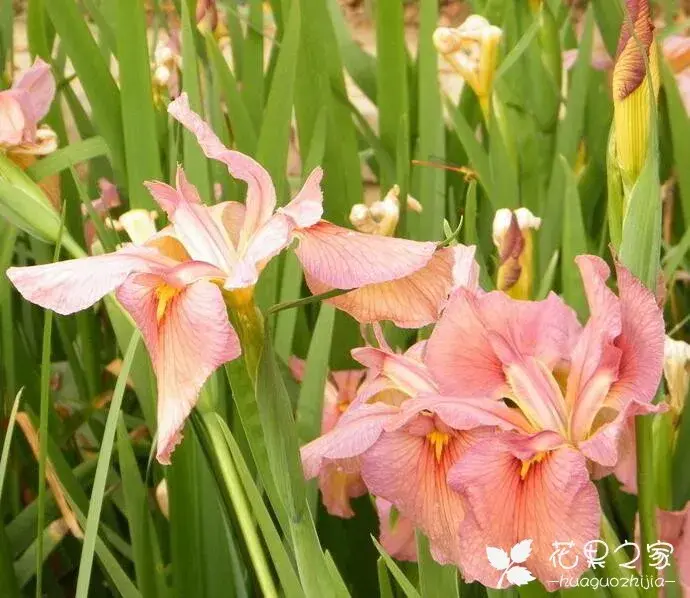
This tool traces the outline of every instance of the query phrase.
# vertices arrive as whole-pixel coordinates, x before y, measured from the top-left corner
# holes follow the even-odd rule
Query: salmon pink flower
[[[224,146],[208,125],[190,109],[187,96],[183,93],[168,108],[170,114],[195,135],[206,156],[224,163],[232,175],[250,184],[246,203],[226,202],[219,204],[220,217],[228,228],[236,258],[232,276],[225,281],[225,289],[245,288],[255,284],[259,273],[269,259],[297,240],[295,251],[303,267],[306,281],[312,293],[319,294],[335,289],[352,291],[326,300],[364,324],[389,319],[401,327],[420,327],[436,320],[450,293],[458,285],[466,263],[473,260],[474,248],[461,246],[438,248],[436,243],[405,240],[357,232],[334,225],[321,219],[323,211],[320,183],[322,172],[317,168],[311,173],[302,189],[290,203],[276,210],[276,193],[269,174],[253,160]]]
[[[659,540],[673,546],[673,555],[676,565],[676,569],[684,598],[690,596],[690,501],[682,511],[666,511],[659,509],[657,513],[659,534]]]
[[[352,518],[354,514],[349,500],[361,496],[366,493],[366,489],[361,478],[358,465],[355,461],[341,463],[332,463],[324,466],[319,475],[319,487],[326,510],[332,515],[344,518]],[[354,399],[366,371],[362,369],[354,369],[330,372],[325,383],[321,428],[321,433],[325,434],[335,427],[342,414],[347,410]],[[289,363],[292,374],[299,383],[304,379],[305,361],[292,356]]]
[[[51,130],[38,128],[38,124],[47,114],[55,94],[55,81],[50,70],[50,65],[37,58],[33,65],[20,76],[10,89],[0,92],[0,149],[15,154],[25,154],[42,155],[55,150],[57,140]]]
[[[664,341],[663,318],[654,296],[622,266],[617,267],[619,298],[605,285],[610,271],[601,258],[580,255],[576,261],[581,271],[591,315],[584,329],[578,325],[574,312],[554,295],[541,302],[516,301],[497,291],[479,296],[460,291],[446,309],[428,342],[426,362],[445,398],[430,399],[430,409],[439,404],[461,417],[464,413],[476,417],[477,397],[486,397],[479,404],[504,432],[473,444],[449,473],[449,484],[461,497],[466,515],[458,529],[460,565],[468,582],[474,580],[495,588],[499,578],[484,556],[487,545],[508,550],[520,540],[532,539],[532,554],[525,566],[546,585],[560,578],[559,570],[550,560],[554,541],[574,542],[577,548],[598,536],[601,513],[596,489],[590,479],[589,466],[595,464],[609,472],[616,469],[622,460],[621,437],[631,416],[657,411],[652,402],[661,377]],[[569,574],[578,577],[588,565],[581,554],[578,563]],[[508,408],[510,419],[497,410],[497,406]],[[476,398],[465,407],[462,395]]]

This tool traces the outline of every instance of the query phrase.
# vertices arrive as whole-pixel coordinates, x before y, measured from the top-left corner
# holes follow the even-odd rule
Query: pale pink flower
[[[399,560],[408,561],[417,561],[417,550],[414,524],[410,519],[398,513],[390,502],[379,497],[375,499],[375,504],[380,526],[379,541],[389,555]]]
[[[225,147],[207,124],[190,109],[187,96],[183,93],[168,108],[170,114],[194,134],[206,156],[224,163],[232,175],[247,182],[249,186],[247,203],[223,202],[217,207],[220,217],[228,229],[235,253],[232,275],[225,282],[225,289],[242,288],[255,284],[259,273],[269,259],[297,240],[295,251],[302,265],[307,283],[313,294],[320,294],[334,289],[353,290],[348,293],[326,300],[363,323],[390,320],[401,327],[419,327],[435,321],[453,289],[458,286],[467,264],[474,257],[474,247],[461,246],[438,248],[436,243],[405,240],[361,233],[334,225],[322,219],[321,169],[315,169],[309,176],[301,191],[289,204],[276,210],[276,192],[269,175],[260,165],[244,155]]]
[[[458,529],[460,564],[466,579],[495,588],[499,577],[486,558],[486,546],[499,547],[507,551],[520,540],[532,539],[532,554],[525,566],[545,584],[560,579],[560,570],[550,559],[555,541],[574,542],[577,549],[598,535],[601,513],[596,489],[590,479],[590,462],[612,472],[622,461],[621,437],[631,416],[656,411],[652,401],[661,377],[664,342],[664,319],[653,295],[622,266],[617,266],[619,298],[605,285],[610,271],[602,259],[582,255],[577,258],[592,316],[583,329],[578,325],[574,312],[554,295],[541,302],[518,302],[497,291],[480,296],[461,291],[446,309],[428,342],[426,363],[437,381],[443,398],[429,399],[429,409],[447,408],[446,421],[468,416],[477,418],[477,398],[466,405],[462,397],[486,397],[478,404],[492,423],[505,431],[497,436],[474,443],[449,473],[448,483],[461,496],[466,515]],[[577,578],[587,566],[581,554],[578,565],[568,573]],[[508,409],[509,418],[498,407]]]
[[[319,475],[319,487],[326,510],[332,515],[349,519],[355,515],[349,500],[366,494],[366,489],[360,475],[357,461],[353,461],[344,463],[333,463],[323,466]],[[329,432],[352,403],[366,371],[362,369],[355,369],[329,372],[325,385],[321,427],[321,434]],[[305,361],[292,356],[289,363],[292,374],[299,383],[304,379]]]
[[[45,131],[38,131],[38,124],[47,114],[55,94],[55,82],[49,65],[40,59],[36,59],[33,65],[19,76],[11,88],[0,93],[0,149],[16,153],[37,154],[45,154],[55,149],[55,135],[45,135]]]

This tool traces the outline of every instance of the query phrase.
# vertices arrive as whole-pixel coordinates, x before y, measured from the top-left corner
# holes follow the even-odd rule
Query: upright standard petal
[[[515,300],[500,292],[493,292],[480,296],[462,289],[453,297],[428,341],[426,360],[443,393],[450,396],[484,396],[498,398],[508,396],[510,389],[504,371],[505,366],[533,357],[549,368],[555,367],[567,360],[580,328],[574,312],[552,293],[546,300],[530,302]]]
[[[170,267],[171,261],[151,249],[143,247],[127,247],[115,253],[28,267],[12,267],[7,270],[7,276],[24,298],[33,303],[62,315],[67,315],[85,309],[124,283],[131,274],[138,272],[148,272]]]
[[[118,299],[133,317],[144,336],[158,380],[158,403],[157,460],[163,464],[169,464],[172,451],[182,438],[181,431],[205,381],[219,366],[238,357],[241,351],[238,337],[229,322],[225,305],[219,286],[202,279],[181,288],[170,287],[163,279],[146,274],[132,279],[120,288],[117,294]]]
[[[581,551],[585,542],[599,537],[600,508],[596,488],[590,481],[585,458],[573,448],[564,447],[539,455],[527,462],[515,457],[513,445],[498,438],[492,438],[476,443],[449,473],[449,486],[459,493],[465,508],[465,517],[458,530],[459,565],[467,582],[476,580],[488,587],[497,588],[502,573],[492,567],[486,557],[487,547],[497,547],[507,552],[520,541],[532,539],[532,555],[523,563],[548,589],[555,589],[564,570],[551,557],[554,552],[553,542],[574,542],[570,558],[577,556],[577,562],[567,574],[576,579],[587,569],[587,563]],[[568,560],[568,567],[576,562]]]
[[[285,207],[279,209],[278,211],[288,216],[297,228],[304,228],[312,226],[319,222],[323,213],[323,194],[321,188],[321,181],[323,177],[323,172],[321,168],[317,167],[312,171],[299,192]]]
[[[145,184],[153,197],[167,214],[174,227],[175,234],[183,244],[193,259],[207,262],[214,265],[229,273],[236,260],[233,248],[229,240],[213,218],[212,211],[202,204],[195,188],[188,182],[182,168],[178,166],[176,178],[177,190],[161,182],[149,182]]]
[[[195,135],[202,149],[207,157],[223,162],[232,176],[246,182],[248,186],[246,202],[246,212],[241,237],[241,244],[245,243],[257,229],[266,223],[273,213],[276,205],[276,196],[275,189],[269,174],[260,164],[245,154],[226,148],[208,125],[190,108],[187,93],[183,93],[168,106],[168,112],[185,127]]]
[[[36,58],[32,66],[21,74],[13,86],[13,89],[22,90],[27,92],[24,109],[34,126],[47,114],[54,97],[56,89],[55,80],[52,74],[50,66],[40,58]]]

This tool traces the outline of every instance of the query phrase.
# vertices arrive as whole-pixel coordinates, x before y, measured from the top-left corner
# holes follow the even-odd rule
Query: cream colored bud
[[[167,66],[161,65],[155,68],[153,76],[153,80],[154,84],[160,87],[165,87],[168,83],[171,77],[171,71]]]
[[[154,211],[150,211],[143,209],[133,209],[121,215],[117,222],[120,228],[124,229],[131,240],[136,245],[142,245],[157,233],[155,223],[158,214]]]
[[[512,211],[510,209],[504,208],[497,210],[494,218],[492,236],[495,247],[500,247],[507,232],[510,227],[513,215],[515,215],[519,229],[523,232],[527,230],[538,230],[541,225],[541,218],[537,217],[527,208],[522,207]]]
[[[683,341],[676,340],[666,337],[664,348],[664,375],[669,395],[669,403],[675,417],[678,417],[682,411],[690,385],[690,345]]]
[[[161,511],[165,518],[169,520],[169,499],[168,494],[167,483],[165,479],[163,479],[156,488],[155,492],[156,500]]]

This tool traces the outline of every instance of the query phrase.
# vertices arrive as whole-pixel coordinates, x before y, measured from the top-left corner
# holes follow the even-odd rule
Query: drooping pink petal
[[[297,236],[299,240],[296,252],[307,274],[313,279],[332,288],[345,289],[352,289],[375,283],[386,282],[405,277],[427,265],[436,250],[436,243],[420,242],[361,233],[337,226],[325,221],[321,221],[315,225],[299,231]]]
[[[171,261],[154,250],[143,247],[127,247],[114,253],[28,267],[12,267],[7,270],[7,276],[24,298],[33,303],[62,315],[67,315],[85,309],[124,283],[132,273],[154,271],[158,269],[170,267]]]
[[[207,123],[202,120],[200,116],[191,110],[186,92],[182,94],[168,106],[168,112],[185,127],[195,135],[202,149],[207,157],[223,162],[232,176],[246,182],[248,186],[246,202],[246,213],[241,238],[243,243],[272,216],[276,203],[276,193],[269,174],[260,164],[245,154],[226,148],[218,138]]]
[[[49,110],[54,97],[56,88],[55,81],[49,65],[41,59],[37,58],[31,67],[22,73],[14,84],[13,89],[26,91],[26,100],[23,104],[23,108],[29,120],[35,125],[42,119],[43,119]]]
[[[379,541],[388,554],[397,560],[413,562],[417,560],[417,550],[414,524],[410,519],[398,513],[393,516],[393,505],[383,498],[377,497],[375,503],[379,521],[380,532]]]
[[[588,566],[581,552],[584,543],[599,537],[600,508],[596,489],[590,480],[585,459],[578,451],[567,447],[558,448],[531,462],[525,472],[523,462],[513,454],[515,448],[495,437],[477,442],[451,470],[448,477],[450,487],[460,494],[465,508],[465,517],[460,525],[458,534],[459,556],[458,563],[467,582],[476,580],[488,587],[497,588],[501,573],[491,566],[486,555],[486,547],[497,547],[509,553],[513,546],[523,540],[532,539],[532,554],[523,564],[549,589],[555,589],[552,582],[560,580],[563,570],[556,561],[550,561],[554,542],[574,542],[574,547],[565,562],[572,565],[574,557],[578,557],[578,564],[568,571],[568,577],[577,578]]]
[[[297,228],[304,228],[312,226],[319,222],[323,213],[323,194],[321,188],[321,182],[323,175],[322,168],[318,167],[312,171],[299,192],[285,207],[279,209],[278,211],[288,216]]]
[[[296,251],[305,271],[305,278],[312,293],[319,294],[335,288],[356,288],[352,292],[328,299],[329,303],[346,312],[362,323],[390,320],[400,327],[420,327],[435,321],[457,282],[461,272],[454,266],[458,248],[446,248],[433,252],[435,245],[359,233],[340,228],[323,221],[297,234],[300,241]]]
[[[354,458],[324,463],[319,474],[319,488],[321,492],[324,506],[329,514],[346,519],[355,516],[350,503],[351,499],[364,495],[367,491],[359,471],[359,459]]]
[[[91,202],[93,208],[97,214],[105,214],[108,210],[121,206],[121,200],[116,185],[104,178],[98,180],[98,184],[100,191],[100,196],[95,200]],[[82,209],[82,213],[87,213],[84,207]]]
[[[431,335],[427,345],[426,360],[430,370],[439,384],[441,392],[447,395],[501,398],[511,393],[504,372],[504,366],[528,357],[534,357],[547,367],[553,368],[567,359],[580,329],[573,311],[552,293],[545,301],[517,301],[500,292],[493,292],[480,296],[461,288],[452,298]]]
[[[463,517],[463,506],[460,496],[451,490],[446,481],[447,472],[462,456],[475,439],[476,432],[457,432],[449,429],[441,452],[420,429],[406,429],[385,433],[361,458],[361,474],[370,492],[391,502],[402,515],[406,517],[429,537],[432,555],[440,563],[456,562],[459,558],[457,530]],[[431,418],[420,416],[425,422]]]
[[[22,143],[26,120],[20,104],[14,94],[6,91],[7,92],[0,92],[0,146],[10,147]]]
[[[193,259],[210,263],[215,265],[227,272],[231,271],[232,266],[235,262],[234,251],[228,239],[213,218],[211,210],[202,205],[196,189],[188,182],[181,167],[177,169],[177,190],[161,182],[148,182],[146,185],[153,197],[165,211],[174,227],[175,235],[183,244]]]
[[[158,431],[157,460],[163,464],[169,464],[172,451],[182,438],[181,431],[205,381],[219,366],[238,357],[241,351],[238,337],[229,322],[226,307],[220,290],[216,285],[205,280],[198,280],[167,295],[165,310],[160,310],[162,280],[149,275],[142,275],[131,279],[118,290],[117,298],[132,316],[143,334],[157,376],[158,386]]]
[[[393,414],[397,413],[397,408],[381,403],[366,404],[351,408],[346,411],[332,430],[302,447],[301,455],[305,477],[309,479],[316,477],[320,472],[324,462],[346,459],[357,457],[366,451],[379,439],[385,423]]]

